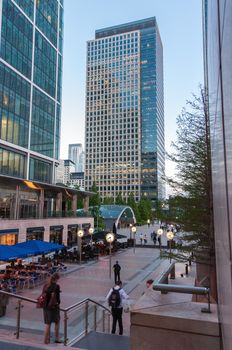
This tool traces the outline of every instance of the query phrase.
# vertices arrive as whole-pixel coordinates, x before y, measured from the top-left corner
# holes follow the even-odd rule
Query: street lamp
[[[133,234],[133,241],[134,239],[133,246],[133,251],[135,254],[135,240],[136,228],[134,225],[131,229],[131,230]]]
[[[169,242],[169,250],[170,264],[171,262],[171,245],[174,235],[175,234],[171,231],[168,231],[167,234],[167,238]]]
[[[130,240],[132,237],[132,230],[131,232],[132,228],[132,225],[133,227],[132,223],[129,224],[130,230]]]
[[[91,237],[91,246],[92,244],[92,236],[94,232],[94,230],[91,226],[88,230],[89,233]]]
[[[163,233],[163,228],[162,230],[161,228],[157,230],[158,239],[160,251],[160,255],[161,253],[161,237]]]
[[[110,245],[114,242],[115,238],[115,235],[111,232],[109,233],[107,233],[105,237],[107,242],[109,243],[109,277],[111,280],[111,250],[112,246]]]
[[[82,238],[84,234],[83,230],[79,229],[77,233],[79,240],[78,245],[80,249],[79,250],[79,261],[81,265],[82,251]]]

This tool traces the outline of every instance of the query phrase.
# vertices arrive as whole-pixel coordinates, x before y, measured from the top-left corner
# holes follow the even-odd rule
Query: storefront
[[[77,238],[78,224],[74,224],[72,225],[68,225],[68,230],[67,245],[68,247],[72,247],[77,245]]]
[[[62,244],[63,244],[63,230],[64,226],[62,225],[58,225],[54,226],[50,226],[50,232],[49,241],[53,243]]]
[[[43,242],[44,238],[44,229],[45,231],[44,227],[30,227],[32,228],[27,228],[26,239],[26,241],[33,240],[42,240]]]
[[[8,229],[4,230],[0,230],[0,244],[5,245],[13,245],[17,243],[18,243],[18,238],[19,230],[17,229],[11,229],[7,230]]]

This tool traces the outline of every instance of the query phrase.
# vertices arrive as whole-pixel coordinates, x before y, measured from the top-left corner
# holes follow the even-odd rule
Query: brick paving
[[[61,298],[61,307],[68,307],[88,297],[102,303],[105,301],[105,297],[109,289],[114,285],[113,274],[109,279],[109,256],[104,257],[100,257],[98,261],[84,263],[81,265],[71,265],[67,268],[74,270],[72,272],[62,275],[59,282],[62,291]],[[145,281],[149,278],[157,278],[168,265],[168,260],[163,260],[159,259],[160,249],[136,247],[135,251],[131,248],[122,250],[112,255],[112,267],[117,259],[121,267],[121,279],[123,282],[123,287],[129,295],[131,303],[135,302],[139,298],[146,288]],[[26,339],[37,345],[43,345],[43,341],[42,332],[44,327],[43,322],[42,311],[35,308],[34,304],[25,302],[22,311],[22,326],[24,330],[20,335],[20,339]],[[7,308],[7,312],[6,317],[0,318],[0,324],[1,340],[3,337],[15,339],[15,337],[12,325],[16,325],[16,302],[12,299]],[[40,293],[42,286],[31,289],[26,289],[19,294],[30,298],[36,299]],[[123,316],[124,326],[124,335],[130,335],[130,314],[125,312]],[[149,241],[150,233],[155,227],[150,226],[149,229],[146,225],[145,230]],[[120,233],[129,235],[129,230],[120,230]],[[61,323],[61,330],[63,325]]]

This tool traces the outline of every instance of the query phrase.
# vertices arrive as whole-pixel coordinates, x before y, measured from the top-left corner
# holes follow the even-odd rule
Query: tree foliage
[[[177,173],[175,179],[168,179],[168,183],[175,190],[174,194],[169,200],[169,220],[173,222],[177,222],[181,224],[184,233],[182,237],[184,241],[182,252],[179,252],[177,258],[186,259],[186,252],[192,252],[195,261],[206,264],[213,264],[214,248],[214,242],[212,214],[212,191],[211,168],[210,143],[209,122],[205,92],[204,88],[200,88],[200,96],[193,95],[193,101],[187,101],[187,107],[183,109],[177,120],[177,141],[172,144],[174,151],[169,157],[176,165]]]

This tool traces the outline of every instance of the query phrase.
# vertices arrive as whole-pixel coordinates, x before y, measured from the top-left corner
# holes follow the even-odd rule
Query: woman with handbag
[[[47,294],[46,295],[46,296],[43,309],[44,315],[45,330],[44,335],[44,343],[46,344],[50,343],[50,337],[51,323],[55,323],[55,343],[61,343],[59,336],[60,311],[59,309],[60,299],[60,287],[57,283],[60,277],[58,273],[54,273],[50,278],[47,284],[45,284],[43,288],[43,293]]]

